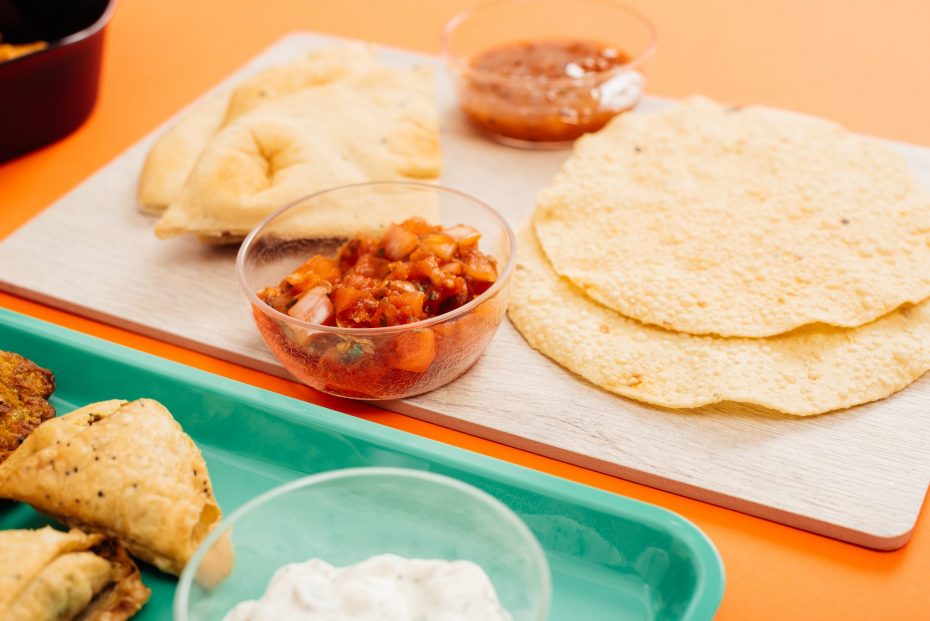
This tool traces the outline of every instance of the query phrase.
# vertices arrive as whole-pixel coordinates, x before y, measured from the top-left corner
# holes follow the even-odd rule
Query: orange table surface
[[[649,90],[657,95],[680,96],[698,92],[737,103],[759,102],[832,117],[858,132],[930,145],[930,1],[892,0],[883,3],[842,0],[751,0],[629,0],[655,21],[660,34],[658,55],[650,67]],[[0,166],[0,237],[6,235],[280,36],[294,30],[315,30],[437,53],[439,30],[447,19],[473,2],[466,0],[269,0],[122,0],[108,31],[100,101],[89,121],[73,135],[53,145]],[[930,521],[925,510],[908,547],[892,553],[873,552],[503,446],[365,405],[328,397],[300,385],[1,293],[1,306],[219,374],[381,423],[658,505],[682,514],[705,531],[720,550],[727,572],[726,594],[717,618],[723,621],[793,619],[895,620],[930,619]]]

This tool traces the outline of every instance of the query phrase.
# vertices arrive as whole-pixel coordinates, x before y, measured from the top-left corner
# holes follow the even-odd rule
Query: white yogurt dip
[[[408,559],[394,555],[379,555],[352,566],[337,568],[319,559],[284,566],[275,573],[262,599],[242,602],[227,614],[224,621],[510,621],[512,617],[502,608],[490,579],[481,567],[469,561],[452,561]]]

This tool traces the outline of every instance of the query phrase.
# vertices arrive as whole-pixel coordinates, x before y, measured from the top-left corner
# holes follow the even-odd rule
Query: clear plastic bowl
[[[211,532],[182,573],[174,601],[175,621],[220,621],[238,602],[261,598],[274,572],[285,564],[320,558],[336,567],[354,564],[376,555],[390,553],[409,558],[473,561],[489,575],[502,604],[515,621],[544,621],[548,616],[551,594],[551,580],[548,565],[540,545],[523,522],[503,504],[486,493],[457,480],[423,471],[391,468],[359,468],[333,471],[297,480],[259,496],[232,513]],[[231,542],[235,559],[230,575],[212,589],[200,585],[196,578],[204,559],[214,545],[223,546]]]
[[[455,81],[461,107],[473,125],[498,142],[517,147],[540,149],[564,148],[584,133],[597,130],[619,113],[633,108],[641,98],[645,83],[644,65],[654,52],[657,34],[650,21],[637,12],[611,0],[497,0],[469,9],[450,20],[442,34],[443,53]],[[514,43],[545,40],[584,41],[610,46],[626,54],[630,60],[602,72],[588,73],[581,77],[547,78],[519,76],[476,69],[472,64],[475,57],[485,51]]]
[[[257,226],[242,243],[237,260],[238,281],[252,309],[254,319],[266,344],[288,371],[307,385],[330,394],[358,399],[393,399],[417,395],[449,383],[470,368],[479,358],[505,315],[514,263],[515,240],[508,223],[495,211],[475,198],[457,191],[429,184],[410,182],[376,182],[338,187],[308,196],[276,212]],[[480,230],[479,248],[497,260],[498,278],[492,287],[464,306],[439,316],[406,325],[377,328],[343,328],[307,323],[273,309],[257,297],[258,290],[275,284],[314,254],[333,254],[341,240],[311,240],[301,238],[297,225],[310,213],[319,223],[343,208],[354,213],[375,214],[379,208],[415,203],[430,223],[446,226],[465,224]],[[436,355],[426,370],[410,370],[391,366],[392,352],[421,343],[423,339],[430,341]]]

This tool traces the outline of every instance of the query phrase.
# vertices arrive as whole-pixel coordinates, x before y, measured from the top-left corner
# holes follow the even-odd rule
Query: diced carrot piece
[[[440,228],[429,225],[423,218],[417,217],[413,217],[404,221],[400,226],[418,237],[422,235],[437,231]]]
[[[400,334],[394,339],[394,350],[391,360],[391,366],[398,369],[421,373],[426,371],[436,356],[436,345],[434,333],[429,328]]]
[[[433,256],[432,254],[428,252],[424,249],[418,245],[417,249],[412,252],[407,259],[410,263],[414,263]]]
[[[464,267],[460,261],[455,260],[444,264],[441,266],[441,270],[449,274],[458,275],[462,274]]]
[[[391,298],[393,304],[399,309],[407,308],[411,318],[421,319],[423,312],[423,305],[427,296],[422,292],[416,292],[414,293],[407,293],[396,295]]]
[[[299,293],[313,288],[321,282],[320,277],[315,273],[311,271],[306,271],[299,269],[285,277],[283,282],[291,287],[295,291]]]
[[[445,274],[440,270],[436,257],[432,255],[424,259],[420,260],[413,264],[411,271],[411,277],[415,279],[427,279],[435,286],[440,286],[447,278]]]
[[[337,261],[331,258],[320,255],[316,255],[310,259],[301,267],[301,271],[306,271],[314,273],[322,279],[331,282],[335,282],[341,275],[340,269]]]
[[[497,276],[496,264],[492,257],[479,253],[471,253],[465,260],[465,272],[467,277],[474,280],[486,282],[494,282]]]
[[[462,248],[473,246],[477,244],[482,234],[476,229],[470,226],[460,224],[443,230],[444,234],[449,236],[457,241]]]
[[[397,293],[416,293],[421,291],[416,284],[405,279],[399,279],[397,280],[391,280],[387,285],[388,290]]]
[[[376,247],[378,242],[374,239],[368,236],[360,236],[345,243],[340,249],[338,255],[338,260],[342,270],[347,270],[353,266],[358,260],[360,256],[368,253],[370,249]]]
[[[349,287],[359,289],[369,289],[377,285],[376,284],[375,280],[370,277],[361,274],[349,273],[344,276],[341,285],[345,287]]]
[[[389,272],[387,278],[393,281],[407,281],[410,277],[410,264],[406,262],[397,262],[389,264]]]
[[[379,301],[377,309],[371,321],[374,327],[382,327],[392,325],[396,325],[399,312],[397,307],[387,298],[384,298]]]
[[[336,314],[341,315],[355,305],[365,296],[364,292],[358,289],[351,287],[340,286],[335,288],[332,293],[332,302]]]
[[[453,258],[457,250],[457,244],[455,240],[447,235],[439,233],[434,233],[423,236],[420,240],[420,248],[427,252],[436,256],[442,261],[447,261]]]
[[[389,270],[387,261],[371,254],[367,254],[361,256],[355,265],[352,269],[352,273],[358,274],[377,279],[381,279],[387,276]]]

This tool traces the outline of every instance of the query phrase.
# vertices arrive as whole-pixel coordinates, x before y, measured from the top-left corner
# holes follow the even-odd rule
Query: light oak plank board
[[[461,379],[426,396],[384,404],[396,411],[642,483],[872,548],[894,549],[908,542],[930,479],[930,377],[883,401],[820,417],[798,419],[731,404],[686,411],[662,410],[608,394],[566,371],[529,348],[509,323],[504,323],[481,361]],[[261,342],[234,278],[234,249],[207,247],[192,239],[157,240],[152,233],[153,220],[136,211],[135,189],[143,158],[160,128],[133,146],[0,244],[0,288],[18,294],[274,374],[287,376]],[[446,185],[466,191],[497,207],[515,227],[523,224],[531,212],[536,192],[550,180],[567,153],[518,151],[495,145],[472,133],[457,110],[452,88],[436,58],[398,50],[383,50],[389,64],[431,63],[438,69]],[[281,40],[221,85],[224,89],[245,75],[335,40],[331,37],[299,33]],[[896,144],[926,181],[930,185],[930,149]],[[640,110],[665,105],[661,100],[648,99]]]

